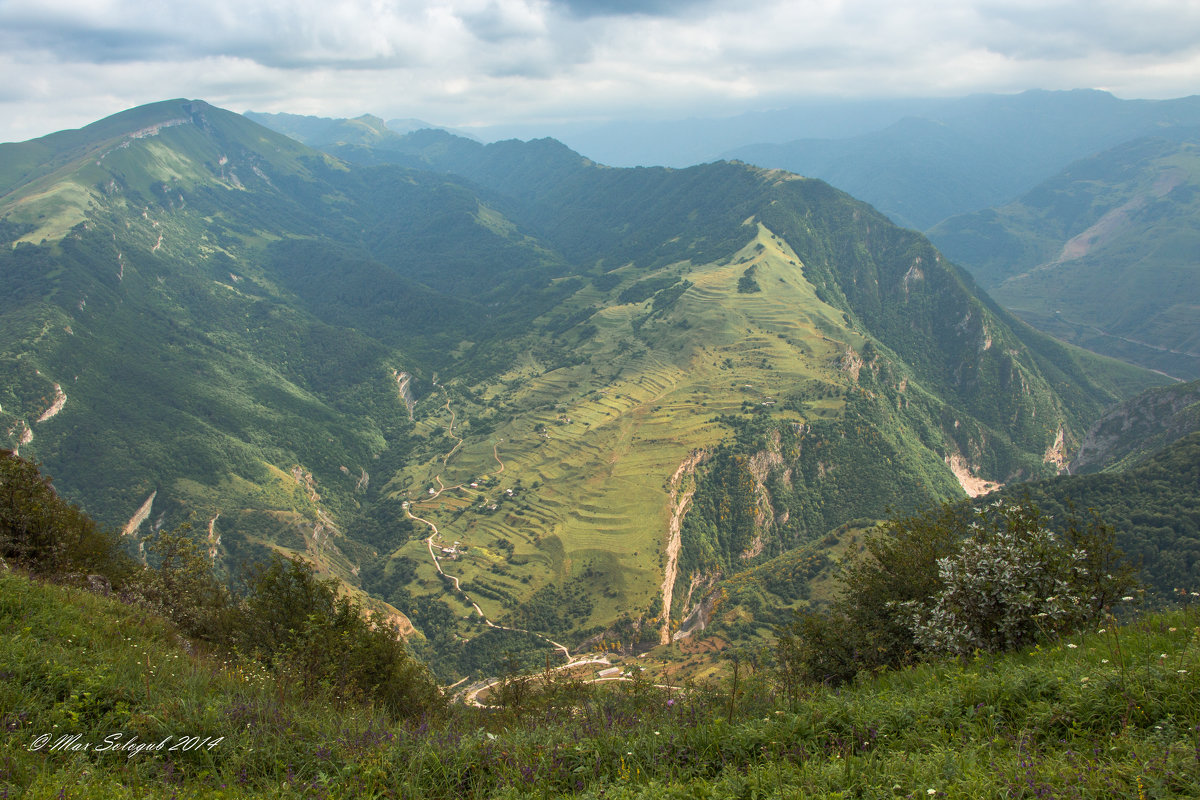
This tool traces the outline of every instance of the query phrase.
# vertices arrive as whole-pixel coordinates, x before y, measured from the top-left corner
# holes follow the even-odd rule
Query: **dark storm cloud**
[[[97,28],[69,21],[53,24],[50,20],[7,20],[0,30],[0,47],[9,52],[36,50],[48,52],[61,58],[103,63],[134,60],[153,60],[172,56],[173,44],[178,48],[194,49],[192,45],[178,40],[173,43],[160,34],[126,28],[116,29]]]

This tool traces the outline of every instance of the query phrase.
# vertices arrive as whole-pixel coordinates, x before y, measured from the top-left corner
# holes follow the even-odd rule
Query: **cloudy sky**
[[[1164,98],[1200,93],[1200,3],[1193,0],[830,0],[204,0],[0,0],[0,141],[20,140],[80,125],[134,105],[174,97],[200,98],[235,111],[280,111],[327,116],[417,117],[440,125],[554,124],[569,120],[714,116],[770,108],[811,97],[929,97],[1030,89],[1104,88],[1121,97]]]

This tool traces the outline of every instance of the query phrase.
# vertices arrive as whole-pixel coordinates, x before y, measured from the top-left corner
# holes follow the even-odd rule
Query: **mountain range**
[[[947,255],[968,268],[998,301],[1044,331],[1085,347],[1185,379],[1200,378],[1200,335],[1196,323],[1200,306],[1200,200],[1200,128],[1181,128],[1127,142],[1076,162],[1005,206],[946,219],[928,233]]]
[[[1075,161],[1127,141],[1173,129],[1200,126],[1200,96],[1158,101],[1120,100],[1105,91],[1079,90],[1070,92],[1031,91],[1015,95],[977,95],[920,108],[887,125],[850,136],[798,139],[786,142],[746,145],[723,152],[723,156],[823,179],[868,202],[900,224],[926,230],[950,216],[978,211],[1008,202]]]
[[[372,120],[353,120],[358,139],[325,132],[327,153],[202,101],[172,100],[127,111],[82,129],[0,147],[0,273],[10,296],[0,313],[0,429],[14,448],[43,462],[59,488],[138,547],[162,528],[189,521],[229,579],[267,550],[300,555],[414,631],[443,676],[467,674],[529,631],[558,641],[670,640],[718,578],[819,539],[835,526],[1060,472],[1107,407],[1167,379],[1054,341],[1006,312],[923,237],[823,181],[726,161],[683,169],[603,167],[551,139],[483,144],[439,130],[398,134]]]

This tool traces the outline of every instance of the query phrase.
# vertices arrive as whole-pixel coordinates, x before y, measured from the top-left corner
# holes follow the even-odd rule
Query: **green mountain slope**
[[[7,285],[22,302],[4,314],[4,428],[12,442],[47,462],[65,488],[108,524],[145,530],[192,516],[232,571],[263,545],[310,553],[328,570],[349,578],[366,548],[337,535],[356,507],[353,497],[384,445],[386,425],[406,423],[407,413],[387,380],[388,370],[407,361],[397,350],[347,328],[326,325],[284,287],[294,274],[270,271],[263,249],[281,236],[310,238],[313,231],[336,237],[344,219],[328,196],[332,187],[313,178],[340,170],[323,156],[227,112],[198,103],[175,101],[137,110],[42,144],[55,171],[30,170],[5,188],[2,204],[8,244],[0,253]],[[432,290],[412,291],[398,279],[406,308],[427,307]]]
[[[1119,471],[1125,466],[1137,463],[1187,435],[1200,430],[1200,382],[1193,381],[1148,391],[1120,404],[1103,415],[1089,430],[1072,462],[1070,471],[1075,474],[1099,471]]]
[[[458,675],[508,646],[498,623],[576,642],[620,620],[680,619],[693,578],[745,565],[855,518],[978,490],[981,481],[1005,482],[1054,473],[1104,407],[1157,379],[1062,347],[1009,317],[921,237],[821,182],[726,162],[683,170],[604,169],[550,140],[482,145],[428,130],[395,140],[400,150],[364,149],[370,167],[336,160],[234,114],[194,101],[170,101],[0,153],[8,179],[0,195],[0,269],[18,301],[0,311],[0,427],[12,445],[43,461],[59,487],[107,524],[128,528],[131,543],[190,517],[221,571],[231,574],[266,548],[298,554],[412,618],[443,675]],[[770,520],[752,511],[765,491],[783,511]],[[696,509],[680,528],[691,486]],[[400,152],[423,169],[392,163]]]
[[[1179,594],[1179,590],[1191,591],[1200,579],[1200,480],[1200,432],[1192,432],[1136,464],[1126,466],[1122,471],[1059,477],[1006,491],[1015,498],[1028,497],[1046,512],[1063,520],[1073,511],[1081,513],[1093,510],[1117,531],[1119,545],[1136,562],[1140,562],[1144,582],[1158,599],[1168,599]]]
[[[1102,430],[1114,430],[1121,419],[1132,425],[1118,445],[1163,441],[1163,434],[1188,429],[1154,452],[1131,454],[1119,446],[1107,452],[1112,458],[1125,457],[1101,473],[1059,476],[1006,487],[989,498],[1004,498],[1017,503],[1033,502],[1059,530],[1072,518],[1086,525],[1092,514],[1114,529],[1117,545],[1136,566],[1148,600],[1159,606],[1174,602],[1200,583],[1200,428],[1197,424],[1194,383],[1188,394],[1172,388],[1151,391],[1106,416],[1089,435],[1089,442]],[[764,562],[697,585],[694,600],[674,646],[684,653],[702,652],[717,643],[753,648],[773,640],[777,627],[791,622],[794,609],[823,607],[838,597],[838,562],[860,552],[864,534],[871,533],[876,523],[866,518],[835,528],[826,536],[788,550]],[[963,500],[956,510],[969,515],[971,503]],[[1159,437],[1146,435],[1150,427],[1159,430]]]
[[[967,266],[1000,302],[1040,328],[1067,341],[1189,380],[1200,376],[1200,342],[1196,323],[1200,306],[1200,277],[1194,256],[1200,247],[1200,142],[1194,130],[1174,137],[1139,139],[1077,163],[1008,206],[946,220],[929,234],[950,257]]]

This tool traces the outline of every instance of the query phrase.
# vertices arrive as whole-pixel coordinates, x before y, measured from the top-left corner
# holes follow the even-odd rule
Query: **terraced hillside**
[[[715,447],[727,433],[718,416],[740,413],[747,404],[777,403],[778,388],[819,385],[838,395],[815,403],[807,414],[794,409],[777,410],[775,417],[802,425],[807,416],[837,414],[843,378],[830,364],[861,339],[841,330],[840,315],[818,299],[795,265],[796,255],[761,226],[754,240],[727,262],[687,269],[680,279],[691,283],[669,308],[654,312],[652,302],[609,306],[590,318],[597,332],[579,347],[582,364],[548,371],[527,363],[501,375],[480,393],[480,402],[498,404],[505,419],[488,437],[470,441],[443,466],[441,459],[403,471],[388,487],[446,522],[441,538],[466,543],[470,551],[452,567],[463,579],[515,597],[522,596],[521,578],[532,573],[545,580],[590,582],[599,596],[588,621],[598,624],[615,618],[632,596],[650,599],[661,580],[669,508],[664,502],[666,481],[692,450]],[[767,291],[738,293],[738,278],[753,266]],[[474,597],[491,615],[502,612],[504,601],[478,594]],[[426,502],[420,498],[439,485],[459,487]],[[840,331],[847,341],[831,340],[819,331]],[[413,542],[403,554],[418,558],[421,544]],[[702,329],[706,340],[699,345],[688,331]],[[500,474],[493,447],[502,459],[504,472]]]

